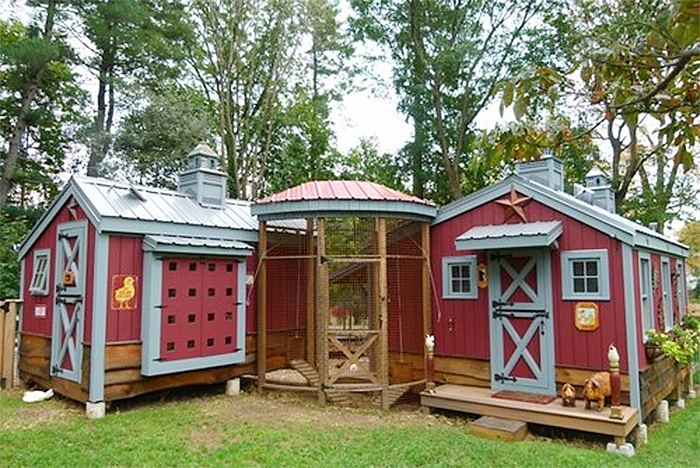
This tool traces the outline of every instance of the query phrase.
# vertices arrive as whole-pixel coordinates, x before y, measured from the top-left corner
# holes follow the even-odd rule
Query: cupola
[[[188,161],[188,169],[179,174],[178,191],[192,197],[200,204],[205,206],[222,207],[226,205],[226,189],[227,175],[219,170],[219,157],[211,147],[205,142],[201,142],[187,155]]]

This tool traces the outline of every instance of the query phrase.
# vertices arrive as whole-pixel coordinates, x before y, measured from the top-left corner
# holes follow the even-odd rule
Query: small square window
[[[232,296],[232,292],[233,292],[232,288],[226,288],[226,296]]]
[[[233,270],[233,265],[232,263],[228,263],[226,266],[226,271],[228,272],[232,272]]]
[[[195,346],[195,340],[189,340],[187,343],[187,348],[190,349],[194,348]]]
[[[207,292],[210,297],[215,295],[215,288],[208,288],[208,290]]]
[[[196,289],[194,288],[190,288],[188,291],[188,295],[191,297],[195,297],[196,295]]]
[[[216,265],[215,263],[211,263],[209,264],[208,265],[208,270],[211,271],[216,271]]]
[[[225,336],[225,343],[226,345],[230,345],[232,342],[232,338],[231,336],[227,336],[226,338]]]
[[[231,312],[226,312],[225,315],[225,320],[228,321],[232,321],[233,319],[233,313]]]
[[[189,314],[188,317],[188,322],[193,323],[196,321],[196,315],[194,314]]]
[[[561,255],[561,261],[562,269],[561,273],[563,298],[567,300],[609,300],[608,255],[606,250],[581,250],[579,251],[564,251]]]
[[[169,263],[168,267],[170,271],[176,271],[177,269],[177,262],[169,262]]]
[[[168,297],[176,297],[176,289],[172,288],[169,288],[168,291]]]
[[[192,271],[196,271],[197,269],[197,263],[193,262],[192,261],[189,265],[189,270]]]
[[[176,323],[176,319],[175,315],[168,315],[167,319],[167,323],[169,324],[173,324]]]
[[[32,295],[47,295],[49,290],[49,279],[50,249],[42,249],[34,251],[33,260],[33,268],[32,277],[29,290]]]
[[[464,299],[473,299],[477,298],[476,278],[476,256],[449,257],[442,258],[443,266],[443,298]]]
[[[173,351],[175,348],[175,343],[173,342],[168,342],[166,346],[166,350],[169,351]]]
[[[210,347],[214,346],[215,341],[214,338],[208,338],[207,341],[207,346]]]
[[[207,321],[214,321],[215,319],[215,314],[213,313],[208,313],[207,316]]]

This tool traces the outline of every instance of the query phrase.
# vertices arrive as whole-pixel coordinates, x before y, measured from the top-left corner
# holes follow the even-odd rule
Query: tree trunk
[[[4,207],[11,187],[11,180],[15,170],[19,156],[19,152],[22,138],[27,127],[26,117],[42,83],[48,61],[44,61],[38,69],[34,77],[29,81],[21,103],[19,115],[12,131],[12,135],[7,155],[3,165],[2,174],[0,178],[0,211]],[[49,40],[53,29],[56,0],[49,0],[47,4],[47,14],[43,34],[44,40]]]

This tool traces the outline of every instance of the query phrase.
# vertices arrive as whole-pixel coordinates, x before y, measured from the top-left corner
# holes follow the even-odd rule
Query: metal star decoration
[[[499,204],[512,211],[506,218],[505,221],[515,214],[521,218],[523,222],[527,222],[527,220],[522,206],[531,200],[531,197],[519,197],[516,192],[514,185],[511,185],[510,193],[508,198],[501,199],[496,201],[497,204]]]

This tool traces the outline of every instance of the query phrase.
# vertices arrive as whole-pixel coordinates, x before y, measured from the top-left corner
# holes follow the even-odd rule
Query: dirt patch
[[[0,425],[1,430],[31,429],[52,422],[78,417],[84,414],[84,410],[78,407],[72,401],[64,399],[55,395],[53,398],[47,401],[29,403],[19,402],[20,407],[10,410],[3,410]],[[21,400],[24,390],[15,388],[10,390],[4,390],[2,398]]]

